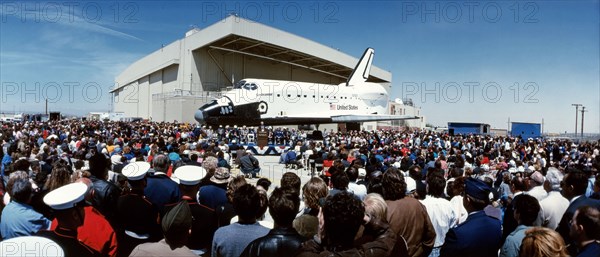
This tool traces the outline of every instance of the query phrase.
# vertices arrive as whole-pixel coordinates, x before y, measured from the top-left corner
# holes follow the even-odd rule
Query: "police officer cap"
[[[180,184],[185,185],[195,185],[199,183],[202,178],[206,175],[206,172],[204,168],[198,166],[186,165],[187,166],[182,166],[176,169],[174,174],[176,178],[178,178],[180,182]]]
[[[150,164],[146,162],[134,162],[126,165],[122,170],[122,174],[128,178],[128,180],[130,180],[134,181],[143,179],[150,168]]]
[[[47,238],[36,236],[22,236],[13,238],[0,242],[0,256],[7,257],[22,257],[26,256],[53,257],[64,257],[65,255],[63,250],[60,245],[53,241]]]
[[[88,189],[88,186],[85,184],[77,182],[78,183],[72,183],[58,188],[48,193],[43,199],[44,203],[50,207],[55,210],[63,210],[75,207],[75,205],[83,200]]]
[[[489,193],[491,192],[491,188],[484,182],[478,179],[470,178],[468,178],[465,182],[465,193],[473,198],[486,201],[487,200],[489,200]]]

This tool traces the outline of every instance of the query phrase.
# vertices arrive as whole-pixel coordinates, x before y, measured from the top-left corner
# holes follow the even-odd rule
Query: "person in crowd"
[[[232,178],[230,172],[227,168],[223,167],[218,167],[213,175],[210,180],[211,183],[200,187],[198,197],[198,201],[199,203],[212,209],[216,209],[217,207],[225,205],[227,202],[227,190],[226,186]]]
[[[158,208],[149,201],[144,193],[147,186],[147,173],[151,166],[146,162],[133,162],[123,168],[123,175],[126,176],[131,187],[130,193],[122,196],[118,199],[117,212],[117,227],[119,231],[123,231],[119,235],[119,241],[118,256],[128,256],[136,246],[143,243],[160,241],[162,235],[160,229]]]
[[[384,223],[388,223],[387,220],[387,204],[381,195],[374,193],[370,193],[372,194],[367,194],[363,202],[365,207],[365,214],[373,218],[378,219]],[[376,239],[367,233],[364,233],[364,225],[359,232],[360,236],[355,240],[355,244],[360,245],[365,244],[363,243],[374,241],[372,240]],[[402,238],[398,240],[404,241],[404,244],[396,244],[395,252],[398,253],[398,256],[408,256],[408,248],[406,244],[406,239]]]
[[[189,206],[192,216],[192,224],[191,233],[187,241],[186,246],[198,255],[210,254],[210,252],[213,236],[218,226],[217,215],[215,210],[204,205],[200,204],[196,201],[196,193],[198,192],[200,180],[203,178],[206,172],[202,167],[190,165],[188,166],[183,166],[177,169],[174,174],[179,180],[179,186],[182,193],[182,201],[185,201]],[[165,206],[167,211],[180,203]]]
[[[576,244],[578,249],[577,257],[596,257],[600,255],[600,209],[589,206],[581,206],[576,211],[571,221],[570,230],[570,236]]]
[[[540,207],[538,199],[530,195],[523,195],[514,200],[513,199],[514,211],[514,215],[517,220],[518,224],[517,228],[509,234],[500,250],[500,257],[518,257],[521,244],[522,241],[525,236],[525,230],[532,227],[534,222],[537,218]]]
[[[427,256],[431,252],[435,242],[436,236],[436,232],[425,208],[416,198],[406,197],[406,184],[403,174],[397,169],[392,167],[387,169],[383,176],[382,184],[383,190],[383,196],[388,206],[388,212],[387,219],[390,223],[392,230],[396,232],[397,245],[405,244],[400,238],[405,238],[408,249],[409,256]],[[397,246],[391,256],[397,256],[396,251],[402,247]]]
[[[84,206],[85,217],[83,225],[79,226],[77,230],[77,239],[86,245],[99,252],[103,256],[116,257],[118,245],[117,239],[117,235],[114,229],[102,214],[94,207],[90,205]],[[94,193],[91,180],[87,178],[80,178],[74,183],[82,183],[89,187],[84,198],[86,202],[91,202]],[[54,230],[58,224],[58,220],[54,219],[52,222],[51,230]]]
[[[540,206],[540,211],[537,219],[534,225],[546,227],[555,230],[558,226],[560,220],[569,206],[569,201],[565,197],[561,195],[561,189],[560,185],[564,176],[561,171],[554,167],[550,167],[547,171],[544,183],[544,189],[548,192],[548,196],[539,202]]]
[[[32,185],[28,178],[23,178],[11,181],[12,185],[10,188],[11,201],[2,211],[0,219],[0,233],[3,239],[9,239],[21,236],[28,236],[36,234],[39,231],[49,229],[51,222],[41,214],[35,211],[30,204],[32,192]]]
[[[224,204],[216,208],[215,211],[217,215],[218,223],[218,227],[226,226],[231,224],[231,220],[237,215],[234,208],[233,203],[234,194],[236,190],[242,186],[248,184],[244,176],[237,176],[230,180],[227,186],[226,194],[227,202]]]
[[[243,174],[250,178],[257,178],[257,173],[259,173],[261,169],[260,168],[259,161],[253,156],[253,152],[251,150],[247,150],[245,155],[240,158],[240,168]]]
[[[469,214],[467,220],[457,227],[450,229],[446,235],[444,244],[441,249],[440,256],[444,257],[457,256],[497,256],[501,240],[502,231],[500,221],[485,214],[483,210],[489,203],[489,196],[491,189],[486,183],[478,179],[468,178],[465,182],[465,194],[463,201],[465,207]]]
[[[584,195],[587,187],[588,179],[586,174],[577,169],[573,168],[568,170],[562,182],[562,193],[570,202],[569,206],[562,217],[556,230],[563,238],[568,246],[571,246],[568,249],[570,254],[575,256],[577,252],[577,249],[570,235],[570,223],[577,209],[582,206],[590,206],[596,208],[600,208],[600,201],[586,197]]]
[[[367,190],[366,186],[361,184],[357,184],[357,180],[359,176],[359,168],[354,166],[349,166],[346,171],[346,174],[349,180],[348,189],[350,191],[355,195],[362,201],[364,200],[367,194]]]
[[[564,241],[560,235],[556,231],[542,227],[534,227],[526,230],[525,232],[525,236],[522,241],[519,253],[519,257],[569,257]]]
[[[356,198],[353,194],[346,192],[341,192],[335,195],[327,197],[323,204],[322,210],[319,216],[319,220],[320,226],[318,234],[314,236],[312,240],[304,242],[299,254],[297,256],[301,257],[322,256],[402,256],[400,255],[390,255],[397,242],[396,234],[388,224],[365,214],[365,209],[361,201]],[[363,235],[368,234],[375,238],[373,241],[367,242],[360,245],[356,245],[354,240],[359,229],[362,224],[366,225]]]
[[[320,209],[319,203],[320,199],[324,199],[328,194],[328,188],[325,182],[320,177],[313,177],[303,186],[302,190],[303,198],[305,207],[301,215],[296,218],[293,222],[294,227],[303,237],[310,238],[317,234],[319,223],[317,216]]]
[[[83,208],[85,195],[88,190],[88,186],[82,183],[73,183],[58,188],[48,193],[44,198],[44,202],[56,211],[56,218],[58,223],[55,229],[51,231],[47,230],[39,231],[36,235],[48,238],[59,244],[64,251],[66,257],[74,257],[101,256],[100,253],[79,241],[77,233],[79,227],[83,225],[85,217],[85,213]]]
[[[137,245],[132,251],[130,257],[158,257],[167,256],[190,257],[197,257],[198,255],[185,246],[189,243],[190,237],[190,232],[192,229],[193,215],[190,206],[186,200],[182,200],[177,204],[166,211],[161,222],[161,230],[163,234],[163,239],[157,242],[150,242]]]
[[[164,209],[167,204],[177,203],[181,198],[181,193],[178,184],[167,175],[170,165],[170,160],[168,156],[160,154],[153,158],[152,165],[154,173],[147,176],[147,185],[144,190],[145,197],[156,207],[161,215],[164,213]]]
[[[93,188],[94,192],[92,200],[92,205],[106,217],[111,224],[115,224],[116,220],[115,216],[117,208],[117,202],[121,194],[121,190],[115,184],[111,183],[106,180],[108,172],[108,159],[103,154],[95,153],[89,157],[89,171],[91,175],[90,179],[93,184]]]
[[[245,249],[241,256],[285,256],[283,255],[295,256],[298,252],[306,238],[302,237],[292,226],[300,205],[300,200],[298,192],[283,187],[274,189],[269,199],[269,212],[274,221],[274,228],[265,236],[252,241]]]
[[[532,173],[529,179],[530,182],[532,187],[527,193],[528,194],[535,197],[538,201],[541,201],[548,196],[548,192],[545,190],[543,185],[544,183],[544,176],[538,171]]]
[[[215,257],[220,256],[240,256],[246,247],[254,240],[268,234],[269,229],[260,225],[256,219],[260,206],[260,196],[258,190],[252,185],[246,184],[236,189],[233,196],[233,206],[235,211],[238,216],[238,222],[220,228],[215,232],[212,244],[211,256]]]
[[[428,255],[431,257],[435,257],[439,256],[439,251],[444,242],[445,236],[449,229],[455,227],[457,222],[456,215],[449,201],[443,198],[444,194],[445,181],[442,174],[432,174],[427,177],[427,196],[421,202],[425,207],[432,224],[435,230],[436,236],[435,242],[431,254]]]
[[[509,234],[515,230],[518,225],[518,223],[514,216],[514,208],[512,202],[526,191],[526,186],[524,177],[516,176],[511,180],[511,187],[512,197],[509,196],[509,201],[504,213],[502,224],[503,228],[502,239],[502,243],[503,245],[505,240]]]

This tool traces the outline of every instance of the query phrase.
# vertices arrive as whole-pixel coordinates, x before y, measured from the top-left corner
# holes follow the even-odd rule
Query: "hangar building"
[[[235,16],[229,16],[223,20],[202,29],[195,28],[187,32],[185,37],[165,46],[133,63],[117,76],[115,87],[110,91],[114,99],[113,112],[123,112],[123,116],[163,121],[195,122],[193,112],[207,102],[219,97],[221,93],[233,86],[233,82],[245,78],[256,78],[297,81],[330,84],[338,84],[347,80],[359,59],[302,37]],[[380,83],[390,91],[392,74],[372,65],[369,81]]]

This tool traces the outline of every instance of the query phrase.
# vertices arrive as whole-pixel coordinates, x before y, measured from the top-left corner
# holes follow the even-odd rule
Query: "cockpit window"
[[[248,90],[255,90],[259,87],[254,83],[245,83],[242,88]]]
[[[245,80],[240,80],[242,81],[237,81],[239,82],[235,83],[233,88],[235,89],[239,89],[243,87],[241,86],[245,86],[243,85],[247,83],[246,82]]]

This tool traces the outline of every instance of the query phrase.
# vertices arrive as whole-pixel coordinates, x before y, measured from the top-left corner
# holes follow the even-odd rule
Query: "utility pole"
[[[584,124],[584,113],[588,111],[585,110],[585,106],[582,106],[582,110],[581,111],[582,115],[581,126],[581,135],[583,138]]]
[[[576,113],[575,128],[575,137],[577,137],[577,130],[578,114],[578,110],[579,106],[582,106],[582,104],[573,104],[571,105],[576,107]]]

